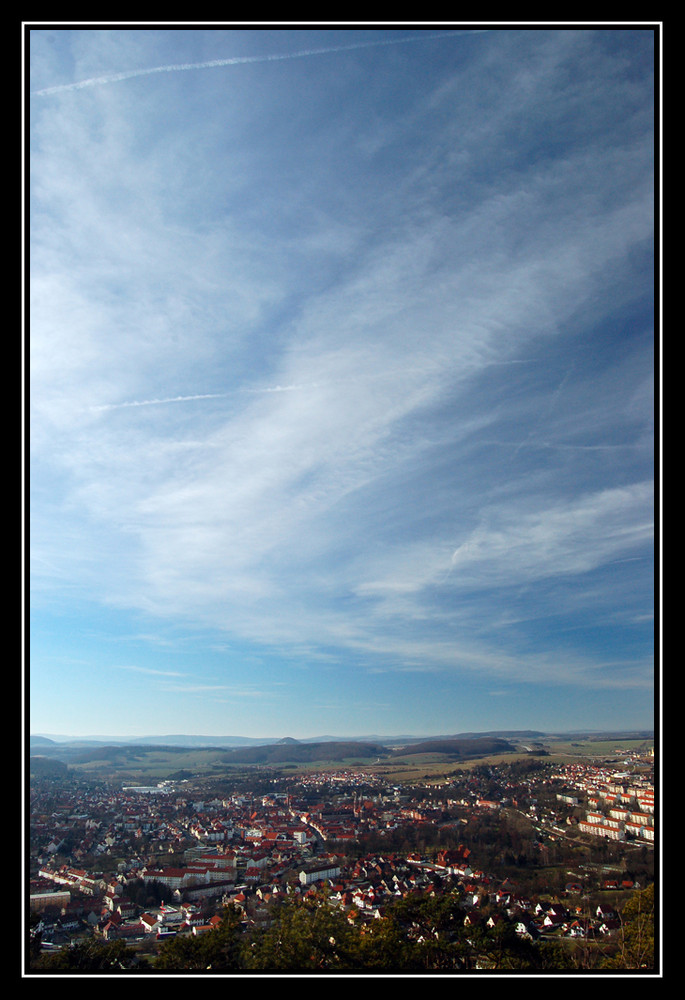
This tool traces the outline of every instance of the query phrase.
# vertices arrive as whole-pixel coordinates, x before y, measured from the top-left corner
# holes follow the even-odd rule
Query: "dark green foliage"
[[[104,943],[94,938],[89,938],[52,954],[42,954],[31,963],[32,971],[56,972],[63,971],[96,972],[119,971],[132,968],[135,963],[134,953],[121,941]]]
[[[126,889],[127,897],[136,905],[143,908],[152,908],[157,907],[163,902],[169,898],[169,889],[161,882],[154,880],[147,881],[142,879],[138,879],[128,883]]]
[[[653,969],[654,965],[654,887],[634,895],[624,909],[620,938],[612,953],[587,945],[570,946],[562,941],[533,942],[517,935],[513,923],[500,915],[490,927],[486,916],[498,913],[486,905],[475,912],[477,920],[465,924],[466,913],[459,891],[413,894],[388,905],[382,918],[370,920],[348,919],[349,913],[332,905],[325,892],[278,901],[273,907],[264,926],[245,928],[240,911],[228,906],[216,927],[200,935],[181,934],[163,943],[152,965],[152,971],[336,973],[419,973],[432,972],[455,973],[482,970],[506,972],[562,972],[600,967],[607,970]],[[114,972],[138,968],[134,953],[122,942],[104,943],[92,938],[50,955],[38,954],[39,938],[31,949],[31,972]]]
[[[622,925],[619,935],[619,945],[617,954],[603,963],[603,968],[634,970],[651,970],[655,968],[655,934],[654,925],[655,889],[653,884],[646,889],[634,893],[622,911],[621,918]]]
[[[275,907],[273,923],[267,929],[255,932],[244,953],[246,969],[264,971],[350,971],[359,968],[358,935],[350,925],[345,915],[338,910],[331,908],[324,899],[306,899],[281,902]]]
[[[537,969],[540,964],[539,950],[531,942],[521,938],[517,935],[511,923],[507,921],[501,921],[492,929],[481,926],[468,933],[468,940],[472,953],[477,956],[480,968],[501,971],[520,971]]]
[[[477,925],[467,927],[464,922],[466,912],[461,905],[459,892],[442,895],[418,895],[403,899],[394,905],[390,911],[391,917],[403,927],[406,939],[416,942],[412,956],[414,962],[418,956],[423,968],[427,970],[469,970],[477,967],[508,970],[535,969],[539,964],[539,953],[533,944],[520,938],[509,921],[503,919],[492,928],[488,927],[482,919]]]
[[[217,927],[198,936],[190,934],[178,936],[164,943],[153,967],[158,970],[199,970],[238,971],[242,966],[241,956],[240,919],[238,912],[232,907],[227,907]]]

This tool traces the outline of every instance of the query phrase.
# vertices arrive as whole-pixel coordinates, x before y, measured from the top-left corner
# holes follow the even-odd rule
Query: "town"
[[[69,967],[70,957],[95,947],[103,964],[108,949],[118,957],[115,967],[141,971],[195,967],[186,956],[219,938],[229,912],[242,949],[241,968],[262,968],[269,932],[288,909],[322,910],[336,918],[337,935],[352,934],[357,941],[379,941],[380,928],[401,922],[408,967],[468,969],[630,967],[625,931],[631,900],[653,894],[655,829],[653,757],[652,749],[611,764],[575,760],[563,765],[537,757],[513,762],[472,764],[442,779],[401,785],[360,767],[293,772],[258,769],[220,777],[168,779],[149,785],[131,785],[82,776],[32,775],[29,800],[29,965],[35,973]],[[347,968],[339,956],[322,955],[310,943],[315,968]],[[637,966],[650,968],[653,961],[653,926],[651,956],[640,955]],[[394,968],[403,969],[403,952],[393,952]]]

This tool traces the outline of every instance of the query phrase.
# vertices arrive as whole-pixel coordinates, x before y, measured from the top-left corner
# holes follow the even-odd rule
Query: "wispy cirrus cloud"
[[[115,34],[111,60],[129,46],[141,70],[85,74],[81,83],[40,81],[32,124],[31,357],[32,538],[36,595],[58,603],[67,592],[162,621],[193,625],[321,668],[339,662],[341,678],[363,670],[460,671],[535,685],[563,653],[567,682],[610,689],[622,677],[641,685],[646,661],[642,646],[631,664],[626,634],[607,651],[595,636],[647,617],[651,598],[645,572],[653,551],[653,324],[650,263],[653,240],[653,136],[647,43],[639,34],[632,64],[614,32],[505,30],[435,38],[427,59],[429,33],[328,45],[324,34],[273,59],[281,87],[257,75],[267,60],[257,51],[235,58],[213,58],[214,35],[183,33],[177,60],[158,59],[151,39]],[[96,62],[87,33],[73,39],[75,72]],[[176,72],[234,66],[232,74]],[[132,103],[133,77],[149,103]],[[44,40],[43,74],[56,54]],[[336,53],[336,64],[304,57]]]
[[[484,513],[484,524],[476,529],[453,553],[452,562],[458,580],[466,578],[473,584],[480,580],[495,582],[584,573],[633,549],[649,550],[654,538],[653,504],[653,484],[648,482],[607,490],[572,501],[558,502],[544,510],[518,512],[510,507]]]

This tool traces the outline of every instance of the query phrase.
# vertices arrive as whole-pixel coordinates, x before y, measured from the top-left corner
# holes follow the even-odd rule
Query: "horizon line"
[[[34,737],[50,739],[95,739],[99,740],[112,739],[129,741],[137,739],[219,739],[280,740],[293,739],[298,740],[337,739],[343,740],[354,739],[411,738],[435,738],[468,733],[482,734],[501,733],[539,733],[543,735],[570,733],[638,732],[654,732],[656,727],[652,726],[597,727],[589,728],[574,727],[546,729],[527,727],[515,728],[497,727],[489,729],[465,730],[455,734],[418,732],[366,733],[360,734],[348,733],[341,735],[323,734],[316,736],[249,736],[236,734],[212,735],[197,733],[154,733],[130,735],[114,734],[87,734],[35,732],[29,732],[29,738]]]

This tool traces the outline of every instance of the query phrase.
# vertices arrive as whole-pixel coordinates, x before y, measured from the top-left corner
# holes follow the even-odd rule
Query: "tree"
[[[120,941],[104,943],[93,938],[79,942],[50,955],[42,954],[32,965],[32,969],[39,971],[118,971],[132,968],[136,962],[136,957],[133,951],[127,948],[124,942]]]
[[[154,963],[155,970],[172,971],[170,970],[189,971],[206,970],[210,965],[210,960],[208,952],[208,939],[212,931],[199,937],[192,935],[181,935],[164,942]]]
[[[516,933],[512,924],[507,921],[500,921],[492,930],[486,931],[478,929],[474,936],[474,946],[480,958],[484,960],[488,968],[498,970],[522,970],[539,968],[540,962],[539,951],[533,943],[520,937]]]
[[[391,961],[395,962],[395,969],[404,971],[423,970],[462,970],[469,967],[470,949],[463,937],[463,912],[460,905],[462,894],[458,891],[451,891],[442,895],[418,894],[399,900],[390,907],[384,919],[366,929],[368,934],[362,936],[362,950],[369,968],[392,967]],[[379,949],[374,948],[377,939],[380,945]],[[388,964],[382,966],[378,964],[382,960]]]
[[[324,899],[308,899],[304,900],[286,900],[275,905],[273,923],[266,930],[259,930],[254,933],[245,952],[245,963],[248,969],[265,971],[352,970],[358,967],[355,955],[355,941],[354,932],[344,914],[331,908]]]
[[[617,954],[604,962],[603,967],[618,969],[655,969],[654,918],[655,892],[654,884],[645,889],[635,892],[624,908],[621,916],[622,924],[619,935],[619,945]]]
[[[578,955],[577,951],[566,946],[563,941],[556,940],[545,942],[538,946],[539,962],[539,968],[545,972],[576,971],[580,968],[587,968],[587,957]]]
[[[225,908],[221,921],[217,927],[198,936],[192,935],[180,935],[163,943],[154,965],[156,970],[194,970],[235,971],[242,967],[241,956],[240,913],[234,906]]]
[[[38,959],[41,954],[42,936],[42,932],[40,929],[40,918],[39,914],[31,912],[28,918],[28,952],[29,964],[32,965]]]
[[[412,971],[420,971],[426,968],[416,943],[407,938],[406,929],[391,915],[363,926],[358,934],[357,947],[357,967],[366,971],[383,972]]]

